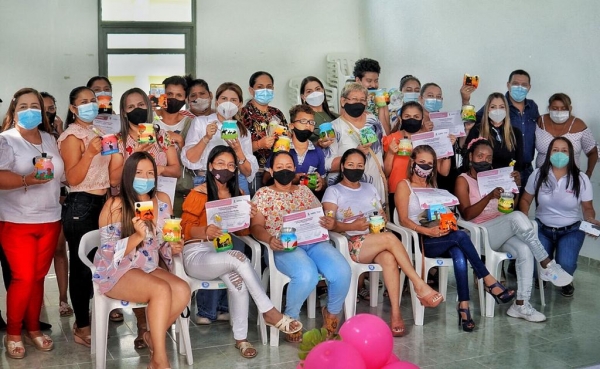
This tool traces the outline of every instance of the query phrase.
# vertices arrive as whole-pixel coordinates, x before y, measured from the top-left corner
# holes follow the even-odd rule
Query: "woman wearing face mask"
[[[112,85],[110,81],[106,77],[102,76],[96,76],[87,81],[86,86],[94,91],[99,104],[99,110],[98,114],[114,114],[112,103]]]
[[[574,153],[574,146],[570,140],[564,137],[556,137],[550,142],[544,162],[540,168],[535,169],[529,179],[519,205],[521,210],[527,215],[534,198],[536,202],[535,214],[538,225],[538,236],[546,251],[560,263],[566,272],[573,276],[577,266],[577,260],[586,234],[579,229],[582,219],[599,227],[600,222],[595,219],[596,215],[593,205],[593,189],[590,180],[576,165]],[[574,293],[574,285],[570,283],[562,288],[561,294],[566,297],[571,297]]]
[[[479,137],[483,138],[489,142],[493,149],[493,157],[492,168],[502,168],[507,167],[514,161],[515,170],[520,172],[523,168],[523,151],[522,135],[520,129],[512,126],[507,111],[508,104],[504,95],[500,93],[491,93],[487,99],[484,109],[484,114],[482,117],[482,122],[471,129],[465,141],[465,149],[475,139]],[[467,154],[462,158],[465,163],[468,159]],[[467,171],[469,167],[465,167]]]
[[[267,72],[259,71],[251,75],[249,82],[249,92],[253,97],[241,110],[241,120],[244,125],[251,134],[252,142],[252,150],[258,161],[260,169],[253,184],[253,191],[255,191],[263,185],[263,175],[265,164],[270,156],[272,147],[275,141],[275,136],[268,136],[268,123],[274,119],[279,120],[281,125],[286,126],[287,122],[282,112],[278,109],[269,105],[273,98],[274,81],[272,75]]]
[[[414,76],[410,75],[404,75],[400,81],[399,88],[402,93],[402,100],[401,105],[410,102],[419,102],[419,93],[421,88],[421,84],[418,78]],[[390,115],[392,124],[391,126],[394,127],[398,122],[401,119],[399,114],[400,110],[398,109],[394,111],[390,111]],[[390,110],[392,106],[390,103]]]
[[[327,101],[323,84],[317,77],[309,76],[302,80],[300,87],[300,96],[302,103],[309,105],[314,112],[315,129],[310,139],[312,142],[322,148],[328,148],[332,140],[327,138],[323,139],[319,137],[320,132],[319,127],[322,123],[330,122],[338,118],[339,115],[331,111]]]
[[[470,262],[478,278],[483,278],[486,290],[498,303],[508,303],[516,296],[513,290],[508,290],[493,277],[486,268],[469,237],[464,231],[443,231],[436,227],[425,227],[420,224],[419,219],[422,211],[417,195],[413,192],[413,188],[435,188],[437,181],[437,171],[434,165],[436,158],[435,152],[430,146],[424,145],[413,149],[409,166],[409,178],[399,184],[395,199],[401,225],[422,235],[422,246],[426,257],[452,257],[454,265],[454,270],[457,286],[459,303],[457,307],[457,312],[459,316],[459,323],[464,331],[471,332],[475,328],[475,324],[471,317],[469,306],[469,289],[467,260]]]
[[[257,355],[256,349],[247,341],[249,293],[257,304],[259,312],[263,314],[266,323],[271,326],[276,326],[285,333],[293,334],[300,331],[303,326],[300,322],[280,313],[273,305],[262,289],[260,280],[242,252],[235,250],[217,253],[212,243],[201,242],[200,240],[211,240],[223,234],[223,230],[214,225],[207,225],[206,202],[234,197],[242,195],[237,184],[237,159],[234,150],[230,147],[218,145],[211,150],[207,160],[208,167],[206,184],[195,188],[185,200],[182,225],[187,241],[183,253],[185,270],[191,276],[198,279],[209,280],[221,277],[228,288],[231,301],[232,328],[236,345],[243,357],[250,359]],[[258,207],[251,202],[251,220],[255,215]],[[241,234],[249,234],[248,230],[243,230]]]
[[[532,277],[534,270],[534,259],[541,264],[542,269],[541,278],[558,286],[564,286],[572,282],[572,276],[563,270],[560,265],[551,260],[535,232],[531,222],[524,213],[517,210],[505,215],[498,210],[498,200],[504,190],[500,187],[495,189],[485,196],[480,195],[477,178],[477,173],[491,169],[493,160],[493,149],[490,142],[482,137],[474,140],[469,144],[466,164],[469,169],[457,178],[456,192],[459,202],[458,208],[464,219],[480,225],[490,231],[490,245],[493,250],[512,254],[516,259],[516,271],[518,287],[516,300],[506,313],[510,316],[524,319],[531,322],[540,322],[546,320],[545,316],[533,308],[529,302],[532,288]],[[515,183],[520,187],[520,173],[515,170],[512,174]]]
[[[70,272],[69,277],[70,295],[76,319],[73,331],[75,343],[91,347],[91,333],[89,315],[89,300],[92,292],[91,273],[88,267],[79,260],[78,249],[82,236],[87,232],[98,229],[98,220],[109,188],[118,184],[115,179],[120,178],[124,157],[120,154],[101,156],[101,139],[92,123],[98,114],[98,106],[94,92],[90,89],[82,86],[72,90],[69,96],[69,111],[66,122],[67,128],[58,139],[58,146],[65,165],[65,174],[70,190],[63,205],[62,216],[63,229],[69,246]]]
[[[169,196],[156,190],[157,176],[157,168],[151,155],[146,152],[136,152],[125,161],[119,196],[110,198],[104,206],[99,218],[101,245],[95,255],[94,262],[97,270],[93,277],[93,282],[98,284],[100,292],[114,299],[147,303],[148,321],[152,330],[144,334],[143,339],[150,348],[150,362],[148,368],[170,368],[165,346],[166,331],[184,309],[189,301],[190,291],[188,284],[174,275],[159,267],[159,260],[169,269],[172,264],[172,255],[181,253],[184,241],[174,242],[163,241],[161,228],[172,213]],[[136,215],[135,203],[143,201],[153,202],[153,220],[144,220]]]
[[[438,112],[442,110],[443,104],[443,99],[441,87],[435,83],[427,83],[421,87],[419,94],[419,103],[423,106],[424,110],[423,127],[422,131],[425,132],[432,131],[434,127],[433,126],[433,122],[430,121],[429,113],[434,112]]]
[[[571,99],[565,93],[556,93],[550,97],[548,109],[549,113],[541,116],[538,120],[538,125],[535,132],[535,145],[537,153],[536,164],[536,168],[540,168],[546,159],[546,154],[550,141],[557,137],[565,137],[570,140],[573,145],[574,153],[574,162],[578,167],[582,150],[587,157],[587,165],[586,174],[590,179],[598,159],[598,151],[596,146],[596,142],[591,131],[581,119],[572,115],[572,110]]]
[[[24,358],[25,351],[21,334],[22,327],[26,329],[25,339],[38,350],[49,351],[53,349],[53,340],[41,332],[39,318],[43,300],[44,280],[53,258],[61,228],[60,221],[60,182],[64,172],[64,165],[57,148],[55,138],[50,134],[51,128],[46,115],[42,113],[44,107],[41,95],[34,89],[24,88],[14,94],[3,123],[3,131],[0,135],[0,224],[0,243],[11,270],[12,278],[7,291],[7,334],[4,338],[4,345],[8,357],[15,359]],[[53,176],[49,177],[44,173],[41,179],[38,174],[40,170],[34,165],[35,157],[49,156],[54,167]],[[15,127],[6,129],[13,122]]]
[[[188,88],[188,79],[181,76],[172,76],[167,78],[162,82],[165,86],[165,91],[167,98],[167,107],[155,108],[155,113],[158,118],[157,122],[160,128],[170,132],[171,141],[176,144],[180,150],[185,144],[185,139],[184,134],[192,119],[196,116],[183,108],[186,103]]]
[[[383,214],[380,198],[372,185],[359,181],[363,174],[366,157],[359,149],[350,149],[344,153],[340,161],[342,169],[339,182],[327,189],[323,198],[323,208],[325,212],[332,211],[335,215],[336,220],[335,227],[331,230],[345,234],[348,239],[348,245],[351,257],[355,262],[368,264],[374,262],[380,264],[383,269],[383,277],[391,302],[399,301],[400,285],[399,267],[414,284],[417,295],[422,304],[427,307],[435,307],[441,303],[443,299],[442,295],[433,290],[418,276],[404,247],[396,236],[390,232],[375,234],[370,234],[368,216],[376,213]],[[391,321],[390,326],[394,337],[404,336],[405,328],[401,315],[399,304],[391,303]]]
[[[251,220],[251,231],[253,236],[260,241],[267,243],[274,252],[274,257],[277,269],[291,279],[288,285],[285,314],[293,318],[298,319],[301,306],[315,287],[321,273],[328,282],[328,304],[323,309],[324,326],[331,335],[336,332],[339,320],[337,316],[341,311],[350,283],[351,272],[348,264],[339,252],[328,242],[321,242],[297,247],[293,252],[283,252],[284,248],[279,236],[283,223],[283,216],[295,212],[322,206],[313,193],[305,186],[297,186],[292,184],[295,174],[294,160],[290,153],[283,151],[278,151],[271,156],[271,173],[274,179],[274,185],[259,189],[252,200],[257,206],[258,212]],[[321,217],[321,226],[330,231],[335,225],[335,217]],[[301,342],[302,332],[286,334],[286,340],[292,342]]]
[[[214,113],[214,111],[211,106],[213,95],[209,88],[208,83],[202,79],[194,79],[190,76],[186,76],[188,92],[187,93],[187,103],[190,112],[196,116],[207,116]]]
[[[40,92],[41,95],[44,101],[44,113],[47,117],[52,130],[51,132],[57,139],[64,130],[63,123],[59,116],[57,116],[56,109],[56,99],[52,95],[47,92]]]

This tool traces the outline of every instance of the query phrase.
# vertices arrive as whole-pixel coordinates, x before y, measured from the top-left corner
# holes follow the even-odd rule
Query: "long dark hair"
[[[37,97],[40,107],[42,114],[42,121],[37,128],[41,131],[50,133],[52,130],[49,121],[45,112],[43,98],[40,93],[36,90],[32,88],[22,88],[15,93],[10,103],[4,119],[2,125],[1,131],[5,131],[11,128],[14,121],[15,116],[17,115],[16,112],[17,103],[21,96],[28,94],[33,94]]]
[[[206,181],[208,196],[208,201],[219,200],[218,193],[218,189],[215,178],[208,168],[208,164],[213,164],[217,157],[224,153],[228,153],[232,155],[234,159],[234,163],[237,163],[238,159],[234,151],[231,147],[223,145],[217,145],[210,152],[207,161]],[[234,172],[234,176],[228,181],[226,185],[232,197],[240,196],[240,192],[238,180],[238,174],[239,170],[236,164],[236,168]]]
[[[416,101],[410,101],[403,104],[398,112],[398,118],[396,125],[395,125],[390,133],[393,133],[399,131],[401,126],[402,120],[402,116],[404,112],[407,108],[417,108],[420,112],[423,118],[423,106],[419,103]]]
[[[142,89],[138,88],[133,88],[128,90],[123,93],[120,99],[120,107],[121,135],[121,139],[126,147],[127,140],[129,133],[129,120],[125,111],[126,107],[126,101],[129,96],[136,93],[141,95],[146,105],[148,113],[146,119],[146,123],[151,123],[153,119],[152,105],[148,96]]]
[[[157,191],[157,168],[156,163],[151,155],[146,152],[134,152],[125,162],[123,166],[123,173],[120,186],[120,192],[119,197],[121,201],[121,234],[122,238],[128,237],[136,232],[131,221],[135,216],[135,203],[140,201],[139,194],[133,189],[133,182],[135,178],[138,165],[140,161],[145,160],[151,161],[155,175],[155,186],[148,194],[153,200]],[[152,221],[146,221],[150,230],[154,230],[154,225]],[[155,209],[155,217],[157,210],[159,209]]]
[[[335,182],[335,184],[340,183],[344,178],[343,171],[343,167],[350,155],[357,154],[361,156],[363,160],[363,164],[367,163],[366,162],[366,156],[363,152],[358,149],[354,148],[353,148],[346,150],[343,154],[340,160],[340,170],[339,175]]]
[[[101,80],[105,81],[109,86],[112,92],[112,84],[107,77],[103,76],[95,76],[91,78],[87,81],[86,87],[91,88],[96,81]]]
[[[560,140],[566,143],[568,147],[569,157],[569,161],[567,165],[567,179],[566,188],[568,189],[570,184],[572,190],[575,194],[576,198],[579,198],[581,190],[580,172],[581,172],[575,162],[575,158],[573,146],[570,140],[564,137],[556,137],[549,144],[544,163],[543,163],[538,172],[536,180],[535,193],[534,192],[536,204],[538,203],[538,195],[542,185],[550,186],[548,178],[550,170],[552,165],[550,159],[552,152],[553,143]]]
[[[302,80],[300,87],[300,96],[304,95],[306,85],[310,82],[317,82],[323,90],[323,94],[325,91],[323,83],[316,77],[312,76],[308,76]],[[327,100],[326,96],[322,104],[323,111],[333,120],[337,119],[330,109]],[[301,102],[308,105],[305,101]],[[302,96],[301,99],[302,100]]]
[[[475,149],[480,146],[489,146],[493,153],[493,149],[492,145],[489,140],[488,140],[484,138],[476,138],[472,140],[471,140],[469,144],[467,145],[467,149],[463,157],[463,166],[462,168],[465,173],[469,171],[471,162],[470,164],[469,154],[470,154],[474,153]]]
[[[70,92],[69,97],[69,104],[73,106],[74,106],[76,100],[82,92],[86,90],[91,92],[93,93],[95,98],[95,94],[94,92],[91,88],[84,86],[80,86],[75,88]],[[75,122],[76,118],[75,114],[69,108],[67,116],[65,121],[65,125],[67,128],[70,124]]]

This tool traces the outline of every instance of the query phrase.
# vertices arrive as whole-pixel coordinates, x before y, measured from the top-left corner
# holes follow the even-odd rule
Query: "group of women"
[[[380,264],[391,305],[390,329],[395,337],[405,335],[399,302],[401,269],[413,284],[421,305],[435,308],[444,299],[415,270],[402,242],[391,232],[370,233],[368,216],[398,214],[399,224],[420,234],[426,257],[452,257],[459,299],[457,311],[462,330],[471,331],[476,327],[469,310],[468,261],[497,303],[514,302],[507,312],[510,316],[537,322],[546,318],[529,303],[535,259],[539,264],[542,278],[562,287],[564,295],[573,295],[572,277],[585,233],[578,230],[582,220],[597,224],[592,203],[593,139],[582,121],[572,116],[571,102],[565,94],[554,94],[549,103],[549,114],[540,117],[535,136],[539,164],[527,182],[522,184],[520,171],[528,166],[523,160],[523,135],[511,125],[509,109],[521,102],[516,94],[491,93],[477,125],[466,124],[467,138],[451,138],[459,160],[438,158],[431,146],[416,146],[409,157],[397,155],[400,140],[435,128],[428,114],[442,109],[442,89],[435,83],[422,84],[412,75],[401,79],[402,107],[397,111],[369,113],[370,95],[367,88],[378,88],[378,62],[359,60],[355,68],[356,82],[347,84],[341,94],[339,115],[330,110],[319,78],[305,77],[300,88],[302,104],[291,108],[289,125],[281,111],[272,106],[274,79],[268,72],[256,72],[250,77],[248,90],[252,98],[245,103],[241,87],[234,83],[222,83],[213,94],[204,80],[175,76],[165,79],[166,106],[158,108],[140,88],[132,88],[121,95],[119,107],[121,126],[117,153],[102,155],[101,132],[93,123],[99,112],[98,97],[112,94],[109,80],[94,76],[87,85],[71,90],[65,128],[60,126],[52,103],[31,87],[17,91],[12,99],[0,133],[0,241],[13,278],[8,289],[6,351],[12,359],[26,356],[20,329],[25,325],[25,340],[44,352],[53,349],[53,339],[41,332],[39,319],[45,279],[63,231],[69,247],[70,295],[75,317],[73,336],[75,343],[91,346],[89,303],[93,283],[110,298],[148,303],[147,309],[135,309],[138,326],[137,348],[150,348],[152,368],[169,368],[165,345],[166,330],[188,304],[191,293],[187,284],[171,273],[174,257],[182,257],[186,273],[197,279],[221,278],[229,290],[229,302],[222,291],[197,291],[198,324],[231,319],[236,347],[244,358],[256,357],[257,351],[247,340],[249,295],[253,298],[267,325],[277,327],[291,343],[302,340],[301,306],[322,276],[327,282],[327,303],[322,309],[323,325],[331,335],[336,332],[342,307],[350,285],[351,272],[347,261],[328,241],[300,246],[293,252],[285,252],[280,237],[284,215],[321,206],[326,215],[319,220],[323,228],[345,235],[353,262]],[[249,229],[237,233],[254,237],[272,249],[276,268],[290,278],[284,312],[275,309],[243,251],[216,252],[211,241],[227,231],[207,221],[206,202],[251,194]],[[466,232],[426,227],[420,221],[423,212],[414,189],[439,186],[457,195],[461,216],[491,230],[491,249],[509,252],[517,258],[517,292],[505,287],[489,272]],[[500,187],[488,194],[479,193],[476,174],[494,168],[507,167],[513,161],[513,179],[522,189],[518,211],[505,215],[497,211],[497,201],[503,191]],[[77,255],[82,235],[100,229],[101,243],[93,256],[96,272],[93,276]],[[160,229],[171,216],[182,217],[183,241],[166,242]],[[139,123],[156,123],[156,142],[139,144]],[[174,201],[157,189],[158,177],[177,177]],[[53,176],[40,176],[34,164],[42,156],[53,163]],[[135,211],[136,202],[152,202],[154,217],[150,221]],[[233,120],[237,126],[238,138],[221,139],[222,128]],[[291,137],[290,150],[271,150],[280,134]],[[532,200],[536,199],[537,234],[527,216]],[[582,150],[590,157],[586,174],[578,169],[578,156]],[[318,176],[313,189],[299,183],[308,173]],[[361,135],[366,127],[375,138],[364,145]],[[288,132],[272,134],[273,122]],[[68,193],[61,206],[61,186],[68,186]],[[123,320],[121,311],[111,312],[111,320]],[[360,287],[359,295],[368,299],[368,293]],[[321,134],[332,127],[334,135]],[[473,91],[463,87],[463,97]]]

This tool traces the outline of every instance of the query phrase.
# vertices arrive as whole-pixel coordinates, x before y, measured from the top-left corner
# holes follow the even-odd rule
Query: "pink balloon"
[[[309,353],[305,360],[303,369],[321,369],[325,368],[330,369],[366,369],[366,367],[362,357],[351,345],[345,342],[332,340],[323,342],[314,347]]]
[[[380,318],[374,315],[368,314],[359,314],[346,321],[342,326],[339,332],[343,341],[353,346],[362,357],[366,365],[366,369],[379,369],[386,364],[392,352],[393,344],[393,339],[391,331],[387,324]]]
[[[400,359],[392,352],[385,365],[387,365],[393,363],[400,362]]]
[[[416,365],[412,363],[404,361],[400,361],[396,362],[390,363],[381,368],[382,369],[418,369],[420,368]]]

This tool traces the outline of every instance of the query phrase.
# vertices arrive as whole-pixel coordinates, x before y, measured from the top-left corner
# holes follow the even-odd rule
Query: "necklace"
[[[43,144],[43,140],[41,134],[38,130],[40,137],[41,144],[39,144],[42,150],[38,149],[36,146],[36,144],[34,144],[22,136],[21,132],[19,132],[19,133],[25,142],[26,142],[42,155],[45,154]]]

